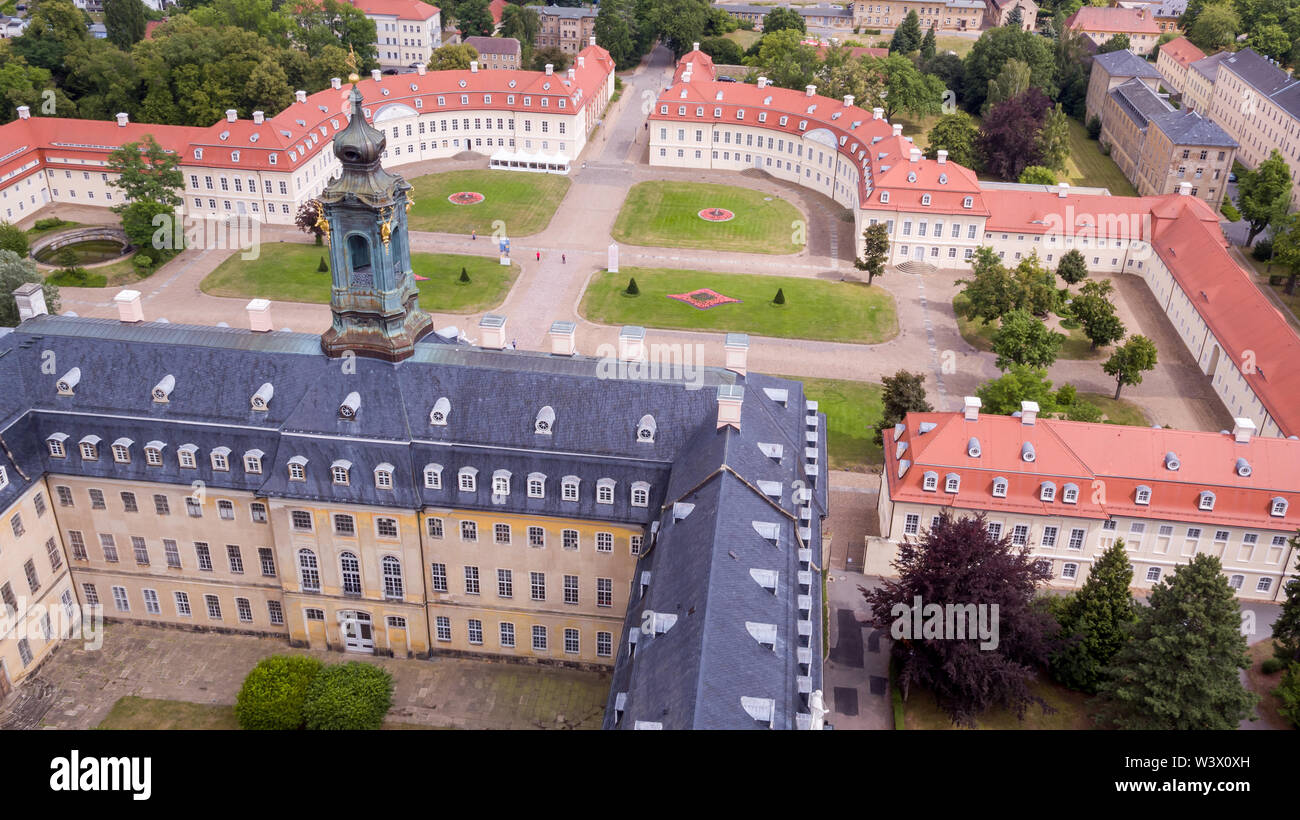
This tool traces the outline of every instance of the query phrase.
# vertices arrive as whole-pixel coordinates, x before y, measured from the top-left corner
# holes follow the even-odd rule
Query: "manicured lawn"
[[[786,254],[798,252],[804,245],[794,243],[797,222],[803,226],[803,215],[785,200],[745,188],[713,184],[679,182],[651,181],[637,184],[629,191],[612,231],[613,239],[627,244],[757,253]],[[698,216],[701,210],[716,207],[732,211],[736,216],[727,222],[710,222]]]
[[[1075,186],[1107,187],[1113,196],[1137,196],[1137,191],[1111,158],[1100,153],[1100,142],[1088,138],[1085,126],[1074,118],[1069,118],[1070,137],[1069,141],[1070,155],[1067,160],[1064,180]]]
[[[297,243],[271,243],[262,246],[260,256],[254,260],[243,260],[240,253],[234,253],[202,281],[200,287],[206,293],[217,296],[255,298],[314,303],[328,303],[330,299],[331,274],[318,271],[319,260],[325,256],[328,264],[328,247]],[[518,264],[502,267],[496,258],[453,254],[413,253],[412,264],[416,275],[428,277],[428,281],[417,281],[421,307],[425,310],[444,313],[473,313],[495,307],[503,301],[519,271]],[[457,281],[463,266],[472,281],[466,285]]]
[[[30,228],[26,230],[27,235],[29,239],[35,239],[52,232],[61,231],[84,226],[83,223],[79,223],[74,221],[61,221],[58,225],[44,229]]]
[[[739,331],[764,336],[875,344],[893,337],[898,331],[893,297],[884,289],[855,282],[837,282],[803,278],[719,273],[661,268],[623,268],[619,274],[603,272],[592,277],[579,310],[589,320],[610,325],[640,325],[652,327],[712,331]],[[667,296],[709,288],[742,302],[724,304],[702,310]],[[630,277],[636,279],[640,295],[633,297],[624,295]],[[778,306],[771,302],[779,288],[783,291],[786,303]]]
[[[912,137],[916,145],[924,149],[928,144],[927,135],[939,120],[941,115],[930,116],[917,119],[905,114],[897,114],[890,123],[902,124],[902,135]]]
[[[960,57],[964,57],[971,51],[976,40],[975,38],[952,36],[954,35],[937,35],[936,40],[936,53],[941,54],[947,51],[953,51]]]
[[[1078,399],[1098,406],[1103,413],[1103,421],[1130,426],[1149,426],[1150,422],[1144,410],[1134,403],[1122,398],[1116,401],[1112,395],[1093,393],[1078,393]]]
[[[103,729],[120,729],[238,730],[239,726],[235,716],[233,705],[209,704],[198,704],[180,701],[126,696],[119,699],[98,728]]]
[[[727,39],[734,41],[743,49],[748,49],[762,37],[759,32],[738,29],[723,36]]]
[[[796,376],[784,376],[792,380],[801,381],[807,398],[818,402],[820,411],[827,415],[828,452],[831,469],[864,472],[883,463],[882,447],[873,441],[874,426],[882,416],[882,386],[876,383],[829,379],[815,379]]]
[[[133,265],[133,255],[109,264],[84,268],[86,275],[84,279],[74,280],[60,274],[59,269],[53,269],[47,272],[47,280],[61,287],[116,287],[136,283],[152,275],[166,260],[159,265],[142,272]]]
[[[986,325],[979,319],[967,319],[962,314],[962,308],[967,304],[968,300],[963,294],[957,294],[953,300],[953,306],[960,334],[965,341],[977,350],[988,352],[992,350],[992,339],[999,326],[999,322],[991,322]]]
[[[1029,705],[1022,722],[1014,713],[1004,709],[992,710],[976,720],[976,729],[1085,730],[1095,728],[1088,714],[1088,696],[1059,686],[1050,680],[1042,679],[1029,684],[1031,692],[1044,700],[1055,712],[1046,715],[1038,705]],[[913,689],[904,704],[906,728],[924,730],[956,729],[949,717],[939,707],[933,694],[926,690]]]
[[[468,234],[476,230],[482,239],[491,236],[498,220],[504,223],[506,235],[513,238],[538,233],[547,226],[569,187],[569,178],[559,175],[496,170],[469,170],[426,175],[411,180],[415,202],[408,216],[410,230]],[[455,205],[446,198],[461,191],[478,192],[485,200],[473,205]]]

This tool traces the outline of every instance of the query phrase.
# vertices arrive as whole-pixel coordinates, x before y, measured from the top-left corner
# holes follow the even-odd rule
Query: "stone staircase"
[[[920,262],[913,260],[909,260],[896,266],[895,270],[902,273],[918,275],[935,273],[939,270],[936,266],[927,262]]]

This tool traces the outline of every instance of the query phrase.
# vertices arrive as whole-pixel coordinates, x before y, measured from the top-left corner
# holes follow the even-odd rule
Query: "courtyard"
[[[408,225],[412,231],[433,231],[468,235],[475,231],[485,237],[492,235],[500,223],[507,237],[534,235],[547,227],[570,186],[568,177],[551,174],[535,174],[498,170],[464,170],[424,175],[412,179],[414,204],[408,215]],[[482,199],[466,198],[463,205],[451,198],[460,193],[478,194]]]
[[[806,243],[806,222],[798,210],[783,199],[746,188],[714,184],[660,181],[648,181],[637,184],[629,190],[611,234],[616,241],[639,245],[778,254],[797,253]]]

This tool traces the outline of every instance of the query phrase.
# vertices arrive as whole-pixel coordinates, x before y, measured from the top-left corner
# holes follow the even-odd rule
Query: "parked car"
[[[739,82],[736,78],[724,75],[721,75],[716,78],[717,81],[724,82]]]
[[[1229,173],[1227,178],[1229,183],[1234,183],[1238,181],[1236,173]]]

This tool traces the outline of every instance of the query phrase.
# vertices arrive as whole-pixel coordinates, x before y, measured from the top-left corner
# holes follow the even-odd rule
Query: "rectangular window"
[[[578,629],[570,628],[564,629],[564,640],[565,652],[568,654],[578,654],[580,650],[580,635]]]
[[[218,596],[209,594],[204,596],[209,619],[221,620],[222,616]]]
[[[441,539],[444,533],[443,522],[442,518],[429,518],[427,521],[427,530],[430,538]]]
[[[437,640],[447,642],[452,639],[450,619],[446,616],[437,616],[435,620],[436,634]]]
[[[169,568],[181,568],[181,562],[178,549],[177,542],[169,539],[164,539],[163,543],[164,545],[166,563]]]
[[[74,506],[73,496],[70,488],[66,486],[57,486],[56,491],[59,501],[59,505],[63,507],[70,507]]]
[[[241,551],[239,545],[227,545],[227,553],[230,572],[236,574],[242,574],[244,570]]]
[[[612,607],[612,579],[606,578],[597,578],[597,603],[598,607]]]
[[[532,628],[532,649],[535,651],[546,651],[548,648],[548,640],[547,627],[540,625],[534,625]]]
[[[355,536],[355,520],[353,516],[344,514],[336,514],[333,516],[334,528],[334,532],[339,535],[348,536]]]
[[[83,583],[83,592],[88,606],[95,606],[99,605],[100,601],[97,594],[97,590],[94,584],[90,583]]]
[[[530,572],[530,594],[531,600],[538,601],[544,601],[546,597],[546,593],[545,574],[540,572]]]
[[[148,566],[150,562],[146,543],[144,538],[136,536],[132,536],[131,538],[135,560],[138,565],[143,566]]]
[[[114,563],[118,562],[118,555],[115,544],[114,537],[110,534],[100,534],[101,547],[106,561]]]
[[[92,509],[99,510],[106,509],[105,499],[102,490],[96,489],[89,489],[88,492],[92,507]]]
[[[639,535],[634,535],[630,537],[630,549],[631,555],[636,556],[640,555],[643,542],[643,536]]]
[[[312,516],[310,512],[299,510],[295,510],[291,512],[291,522],[293,529],[300,531],[310,531],[313,529],[312,522]]]
[[[265,504],[260,502],[255,502],[250,505],[250,515],[253,523],[267,523],[268,519],[267,514],[267,509]]]
[[[56,539],[52,537],[46,540],[46,549],[52,572],[56,572],[62,567],[63,563],[61,553],[55,540]]]
[[[120,612],[129,612],[129,600],[127,591],[124,587],[118,586],[113,586],[112,591],[115,609]]]
[[[147,614],[158,615],[161,611],[157,591],[153,589],[143,589],[142,594],[145,604]]]
[[[503,648],[515,648],[515,631],[514,624],[509,622],[501,622],[499,625],[499,633],[500,643]]]
[[[1086,534],[1086,530],[1079,528],[1073,528],[1071,532],[1067,545],[1068,549],[1074,550],[1078,550],[1082,548],[1083,542]]]
[[[606,532],[598,532],[596,535],[596,551],[604,553],[612,552],[613,548],[613,537],[612,533]]]
[[[1055,547],[1058,534],[1058,527],[1054,526],[1044,526],[1041,542],[1041,546],[1049,548]]]
[[[170,514],[169,500],[166,495],[156,494],[153,497],[156,514],[160,516],[165,516]]]
[[[264,577],[276,577],[275,563],[273,551],[271,548],[259,547],[258,552],[261,572]]]
[[[575,575],[564,575],[563,579],[564,599],[564,604],[579,604],[579,578]]]
[[[903,531],[904,535],[916,535],[919,531],[919,514],[906,514]]]
[[[212,566],[209,548],[209,544],[202,542],[195,542],[194,545],[199,570],[207,572],[211,572],[213,568]]]
[[[202,505],[198,499],[191,497],[187,497],[186,500],[187,511],[190,517],[202,517]]]
[[[529,547],[540,548],[544,548],[545,544],[545,531],[542,527],[530,526],[528,530]]]
[[[268,601],[268,612],[269,620],[272,625],[284,625],[284,619],[282,607],[280,601]]]
[[[502,523],[498,523],[494,525],[494,542],[498,544],[511,544],[511,530],[510,525]]]
[[[434,592],[448,592],[448,585],[446,569],[446,565],[441,563],[431,563],[431,587]]]
[[[70,545],[72,550],[72,556],[74,560],[87,561],[88,557],[82,533],[79,531],[68,531]]]
[[[512,571],[508,569],[497,569],[498,581],[498,596],[502,598],[511,598],[513,595],[513,590]]]
[[[482,621],[478,619],[468,619],[467,636],[468,642],[472,645],[482,645],[483,641]]]
[[[475,521],[461,521],[461,539],[465,541],[477,541],[477,526]]]
[[[480,595],[479,570],[477,566],[466,566],[464,569],[466,594]]]
[[[390,518],[378,518],[376,522],[377,524],[377,532],[380,537],[391,538],[398,538],[398,528],[396,519]]]
[[[239,622],[251,623],[253,619],[251,605],[249,599],[241,597],[235,599],[237,610],[237,614]]]
[[[596,646],[597,644],[597,657],[610,657],[612,654],[612,633],[603,631],[599,631],[597,634]]]
[[[1018,524],[1013,526],[1011,541],[1013,546],[1022,547],[1027,543],[1029,527],[1025,524]]]

